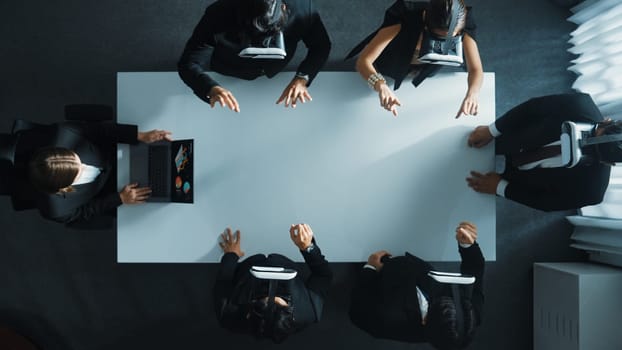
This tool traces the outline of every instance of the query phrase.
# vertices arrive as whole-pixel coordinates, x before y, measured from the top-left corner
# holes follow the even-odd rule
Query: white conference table
[[[489,171],[494,170],[494,150],[492,144],[480,150],[466,147],[467,134],[477,125],[490,123],[495,119],[494,73],[486,73],[479,100],[480,108],[478,117],[454,118],[466,90],[466,73],[438,74],[415,89],[408,81],[396,92],[402,103],[397,119],[379,107],[378,98],[356,72],[321,72],[309,89],[314,101],[289,109],[274,104],[294,73],[284,72],[272,79],[262,78],[246,81],[214,74],[215,79],[234,94],[240,104],[240,114],[218,107],[213,109],[196,97],[174,72],[118,73],[118,122],[137,124],[141,131],[157,128],[170,130],[176,139],[195,138],[194,204],[148,203],[141,205],[123,205],[118,208],[118,262],[218,262],[223,255],[217,242],[225,227],[242,230],[242,248],[248,256],[257,253],[281,253],[297,261],[304,261],[290,239],[288,230],[291,224],[303,222],[310,225],[325,256],[332,262],[365,261],[372,252],[383,249],[397,255],[409,252],[429,261],[460,261],[454,230],[460,221],[473,221],[478,227],[478,241],[487,260],[495,260],[495,196],[475,193],[464,181],[470,170]],[[118,148],[119,186],[129,183],[129,153],[126,144]]]

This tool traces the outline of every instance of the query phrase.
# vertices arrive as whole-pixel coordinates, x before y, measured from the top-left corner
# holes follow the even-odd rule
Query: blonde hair
[[[39,190],[48,193],[70,192],[74,191],[71,185],[80,171],[81,164],[76,157],[76,153],[66,148],[54,147],[48,147],[37,150],[31,158],[28,166],[30,182]]]

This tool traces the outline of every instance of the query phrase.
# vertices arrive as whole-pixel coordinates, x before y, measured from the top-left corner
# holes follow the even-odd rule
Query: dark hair
[[[252,37],[265,36],[272,36],[281,30],[287,22],[288,18],[288,13],[282,9],[282,0],[240,0],[237,7],[238,15],[238,21],[244,31]]]
[[[598,154],[600,161],[607,163],[613,163],[622,161],[622,141],[616,141],[614,142],[606,143],[598,145]],[[609,135],[622,134],[622,120],[607,120],[609,121],[600,122],[599,125],[603,130],[603,135]]]
[[[443,30],[448,30],[451,22],[452,7],[453,1],[458,1],[458,22],[455,28],[463,28],[466,20],[466,7],[463,0],[430,0],[425,15],[425,20],[428,30],[438,29]]]
[[[249,318],[251,332],[258,338],[271,338],[274,343],[280,343],[297,330],[294,324],[293,310],[293,306],[285,306],[275,305],[274,310],[269,309],[267,301],[261,299],[252,302]]]
[[[56,147],[39,148],[31,157],[28,166],[28,170],[29,180],[37,190],[48,193],[56,193],[63,189],[66,191],[72,191],[71,185],[80,171],[80,163],[76,158],[76,154],[69,149]]]
[[[462,338],[458,332],[456,307],[454,301],[451,297],[441,296],[431,300],[427,316],[426,328],[430,344],[440,350],[448,350],[461,349],[469,345],[473,337],[476,326],[476,317],[472,304],[468,298],[462,298],[464,321],[464,335]]]

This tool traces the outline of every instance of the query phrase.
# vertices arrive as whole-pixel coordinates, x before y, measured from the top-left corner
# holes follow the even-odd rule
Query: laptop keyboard
[[[158,147],[160,146],[151,146],[149,149],[149,175],[150,187],[152,191],[151,195],[159,197],[167,195],[167,185],[168,187],[165,162],[167,162],[167,150],[166,146]]]

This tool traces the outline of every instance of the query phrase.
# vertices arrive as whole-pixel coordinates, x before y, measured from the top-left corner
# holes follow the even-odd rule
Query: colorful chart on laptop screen
[[[174,191],[172,195],[172,202],[178,202],[193,203],[193,145],[194,147],[193,140],[179,140],[173,142],[172,149],[174,156],[174,166],[172,170],[173,173],[171,177],[174,183]]]

